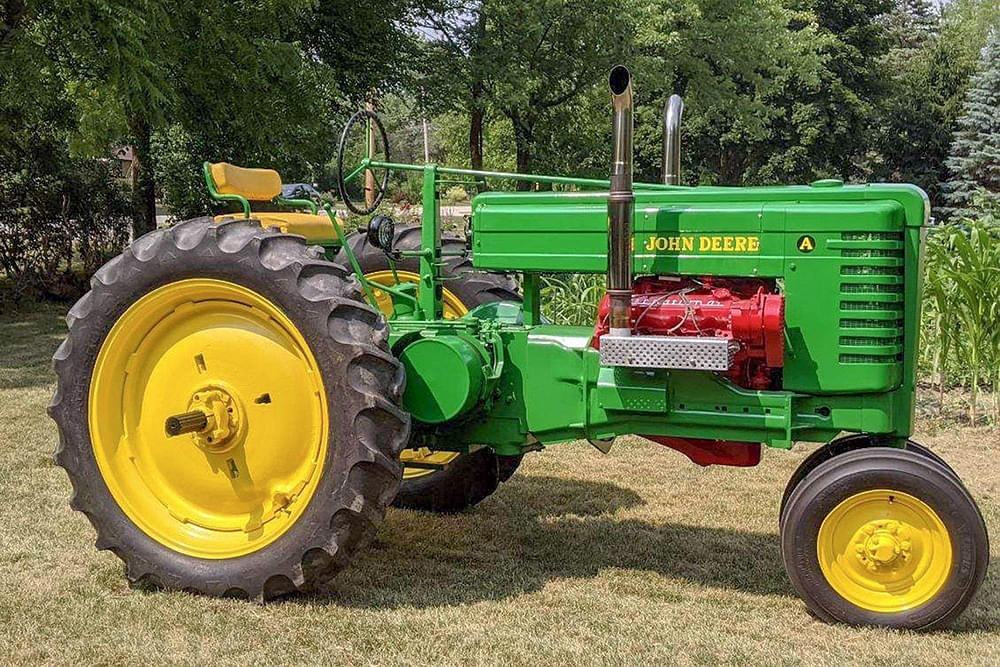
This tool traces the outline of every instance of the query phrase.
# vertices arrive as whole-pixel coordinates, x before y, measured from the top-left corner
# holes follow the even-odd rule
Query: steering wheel
[[[387,136],[385,129],[375,112],[368,110],[360,110],[352,115],[345,126],[340,141],[337,162],[337,179],[339,192],[342,200],[349,210],[358,215],[368,215],[376,210],[384,198],[388,184],[389,169],[377,170],[367,166],[367,161],[377,160],[389,163],[389,150]],[[348,190],[348,184],[360,176],[366,176],[371,173],[375,192],[370,205],[365,206],[355,203]],[[363,123],[366,130],[363,134],[364,158],[359,166],[345,176],[345,157],[348,151],[359,147],[357,137],[351,137],[351,130]],[[375,141],[369,142],[370,131],[376,128]],[[379,153],[377,143],[381,139],[381,155],[376,158]],[[380,178],[376,175],[376,171],[384,171]]]

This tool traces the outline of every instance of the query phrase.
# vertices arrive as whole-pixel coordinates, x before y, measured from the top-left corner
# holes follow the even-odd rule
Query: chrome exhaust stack
[[[674,93],[668,100],[664,107],[663,116],[663,148],[662,157],[663,171],[662,176],[664,184],[673,185],[680,184],[681,171],[680,164],[680,127],[684,106],[682,98]]]
[[[632,283],[631,267],[631,245],[634,198],[632,183],[633,125],[633,101],[630,70],[620,65],[612,69],[609,76],[609,86],[612,96],[613,118],[613,160],[610,178],[610,191],[608,197],[608,252],[607,291],[610,300],[609,333],[613,336],[629,336],[631,332],[630,321]]]

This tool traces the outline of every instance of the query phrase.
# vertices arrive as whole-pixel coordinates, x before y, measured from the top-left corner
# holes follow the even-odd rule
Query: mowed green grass
[[[763,463],[754,469],[698,468],[676,453],[638,439],[621,439],[606,457],[584,443],[561,445],[527,457],[519,473],[491,498],[467,513],[446,517],[391,510],[375,544],[325,594],[264,605],[174,593],[145,593],[128,589],[117,557],[93,549],[94,533],[84,517],[68,509],[69,484],[62,470],[52,464],[56,430],[44,413],[53,383],[48,361],[63,334],[62,307],[47,306],[32,314],[0,316],[0,661],[7,663],[214,664],[328,663],[333,664],[808,664],[925,665],[1000,664],[1000,562],[994,546],[993,565],[977,598],[951,631],[924,635],[827,625],[813,618],[792,591],[783,572],[777,534],[777,508],[785,481],[811,448],[799,445],[791,452],[766,451]],[[950,460],[978,500],[996,540],[1000,540],[1000,438],[990,430],[953,428],[933,432],[927,423],[916,437]]]

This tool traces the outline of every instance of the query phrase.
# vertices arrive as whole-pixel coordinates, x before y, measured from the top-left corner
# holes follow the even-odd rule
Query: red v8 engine
[[[780,388],[780,369],[783,364],[784,342],[784,296],[778,293],[774,280],[720,278],[714,277],[646,276],[634,280],[631,302],[631,328],[634,335],[721,337],[731,339],[737,346],[730,369],[722,373],[738,386],[759,390]],[[608,332],[609,300],[606,295],[599,306],[593,347],[599,347],[600,337]]]

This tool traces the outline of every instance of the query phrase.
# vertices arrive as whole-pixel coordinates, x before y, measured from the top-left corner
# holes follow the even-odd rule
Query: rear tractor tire
[[[136,585],[262,600],[326,584],[371,539],[397,489],[403,471],[397,456],[409,438],[409,416],[399,407],[404,386],[403,366],[388,352],[385,320],[363,302],[357,281],[298,237],[264,229],[255,221],[215,222],[205,217],[146,234],[96,273],[89,292],[74,305],[67,318],[70,333],[53,358],[58,384],[49,408],[61,436],[55,461],[66,470],[73,487],[71,506],[87,516],[97,533],[97,549],[110,550],[124,561],[127,580]]]
[[[873,446],[842,453],[818,464],[796,485],[789,498],[781,524],[781,543],[784,565],[793,586],[816,616],[828,622],[918,630],[946,628],[967,606],[983,581],[988,565],[989,547],[985,525],[973,499],[955,475],[933,458],[909,449]]]
[[[495,491],[500,483],[508,480],[520,464],[521,456],[498,456],[486,447],[463,455],[446,451],[433,451],[422,448],[404,450],[404,459],[426,464],[446,466],[440,470],[424,467],[405,466],[402,484],[393,504],[398,507],[433,512],[457,512],[477,504]],[[516,279],[506,274],[485,272],[473,269],[470,258],[463,256],[449,255],[444,258],[443,276],[447,279],[443,292],[444,318],[459,318],[482,304],[500,301],[521,301]],[[373,282],[393,285],[397,275],[401,282],[416,282],[419,278],[419,259],[408,256],[397,263],[395,277],[383,251],[369,242],[366,234],[356,233],[348,236],[348,242],[364,274]],[[407,225],[396,228],[393,247],[400,250],[416,250],[420,248],[421,226]],[[466,243],[460,237],[444,234],[441,239],[442,249],[449,251],[461,251]],[[391,301],[383,291],[375,294],[380,308],[387,317],[391,314]],[[336,260],[347,269],[349,262],[342,251]]]

